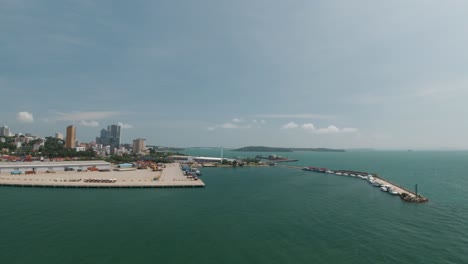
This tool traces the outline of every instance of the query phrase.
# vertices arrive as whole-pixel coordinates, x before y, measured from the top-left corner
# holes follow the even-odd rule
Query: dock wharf
[[[167,164],[163,171],[142,170],[124,171],[88,172],[75,172],[39,173],[31,175],[20,174],[20,175],[0,174],[0,186],[25,187],[67,188],[194,188],[205,187],[205,183],[200,179],[196,180],[185,175],[180,168],[178,163]]]
[[[357,171],[347,170],[328,170],[323,173],[315,171],[317,173],[326,174],[330,174],[342,176],[349,176],[354,177],[358,179],[366,179],[363,177],[368,177],[372,176],[375,182],[376,182],[381,186],[389,186],[392,190],[396,191],[401,199],[407,202],[417,203],[421,203],[428,202],[428,198],[421,195],[415,191],[414,192],[406,188],[392,182],[374,173],[361,172]],[[304,169],[304,167],[295,166],[279,164],[275,166],[296,169]]]

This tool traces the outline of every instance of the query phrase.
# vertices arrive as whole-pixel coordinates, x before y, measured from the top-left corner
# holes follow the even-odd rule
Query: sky
[[[93,141],[103,127],[118,123],[122,125],[122,140],[127,143],[136,138],[147,138],[147,144],[178,147],[205,146],[239,147],[253,145],[305,147],[400,149],[468,149],[468,124],[465,120],[468,113],[468,28],[468,1],[395,0],[391,1],[359,0],[276,1],[272,0],[196,0],[113,1],[73,0],[51,1],[0,0],[0,125],[6,124],[14,133],[31,133],[42,136],[64,133],[67,125],[77,125],[77,139],[83,142]]]

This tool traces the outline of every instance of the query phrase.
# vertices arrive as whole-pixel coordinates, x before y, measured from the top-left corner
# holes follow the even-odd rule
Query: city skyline
[[[466,2],[406,1],[379,2],[359,1],[298,1],[294,3],[251,1],[223,1],[206,0],[195,3],[180,3],[161,1],[142,3],[109,3],[90,1],[25,3],[21,1],[3,1],[0,10],[0,45],[0,88],[4,101],[0,110],[0,124],[6,124],[12,131],[52,136],[71,124],[77,126],[77,140],[92,142],[106,124],[119,124],[122,129],[122,142],[130,143],[137,138],[147,138],[147,144],[179,147],[202,146],[238,147],[252,145],[287,147],[365,148],[384,149],[468,149],[468,124],[462,121],[468,109],[464,101],[468,93],[465,74],[468,19],[463,11],[468,7]]]

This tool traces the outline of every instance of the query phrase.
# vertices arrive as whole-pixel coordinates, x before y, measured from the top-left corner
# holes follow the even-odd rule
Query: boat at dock
[[[196,175],[200,176],[201,174],[200,170],[196,168],[192,168],[191,171],[195,173]]]
[[[387,188],[389,193],[393,195],[399,195],[399,193],[392,188]]]
[[[388,188],[384,186],[383,186],[379,188],[382,190],[380,191],[387,192],[388,192]]]
[[[308,171],[316,172],[321,173],[331,173],[331,171],[330,170],[326,168],[322,168],[310,166],[311,167],[304,167],[303,170]]]
[[[375,187],[380,187],[380,184],[378,182],[374,181],[369,181],[370,184]]]

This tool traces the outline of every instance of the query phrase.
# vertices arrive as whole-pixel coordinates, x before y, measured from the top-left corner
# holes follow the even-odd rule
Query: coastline
[[[120,171],[115,170],[102,172],[96,171],[79,172],[73,171],[50,173],[45,173],[13,175],[5,173],[0,174],[0,186],[35,187],[92,188],[155,188],[178,187],[205,187],[205,183],[201,179],[195,180],[183,174],[178,163],[167,164],[163,171],[154,171],[147,169],[142,170]]]

